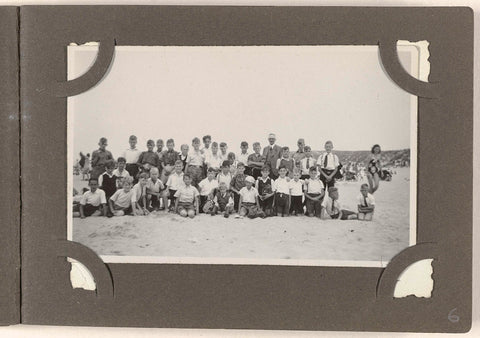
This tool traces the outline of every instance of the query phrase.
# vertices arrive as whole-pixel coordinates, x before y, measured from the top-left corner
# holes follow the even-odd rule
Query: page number
[[[456,308],[453,309],[449,312],[448,317],[447,317],[449,321],[453,323],[457,323],[460,319],[460,317],[459,316],[454,314],[454,312],[458,309]]]

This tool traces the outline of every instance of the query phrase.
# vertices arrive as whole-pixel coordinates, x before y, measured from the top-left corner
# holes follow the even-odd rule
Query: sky
[[[255,140],[266,146],[268,133],[276,133],[278,145],[286,145],[295,151],[297,139],[301,137],[315,150],[323,149],[325,141],[332,140],[336,150],[367,150],[377,143],[385,150],[410,148],[411,122],[416,113],[415,98],[392,82],[381,67],[377,46],[283,46],[213,47],[117,46],[110,70],[100,83],[82,94],[69,98],[68,117],[75,157],[79,152],[90,153],[96,149],[100,137],[107,137],[110,149],[116,158],[128,147],[128,137],[133,134],[138,137],[138,149],[145,149],[147,139],[174,138],[178,150],[183,142],[191,145],[192,138],[209,134],[217,142],[227,141],[230,151],[239,152],[240,142],[244,140],[252,144]],[[95,59],[97,48],[93,46],[68,47],[68,79],[76,78],[87,70]],[[416,53],[404,51],[399,53],[403,65],[411,71],[415,65]]]

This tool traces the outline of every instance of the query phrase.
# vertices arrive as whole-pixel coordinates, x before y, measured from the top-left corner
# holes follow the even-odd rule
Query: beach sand
[[[310,261],[307,265],[324,265],[324,261],[374,261],[383,266],[395,255],[409,246],[409,168],[398,168],[391,182],[381,181],[379,190],[375,193],[376,207],[373,222],[358,221],[322,220],[303,216],[275,217],[263,219],[226,219],[220,215],[214,216],[201,214],[193,219],[186,219],[174,214],[161,212],[153,213],[147,216],[99,217],[91,217],[73,220],[72,240],[86,245],[102,256],[139,256],[162,257],[167,260],[173,258],[204,258],[201,262],[214,262],[213,258],[236,258],[238,262],[253,262],[258,259],[264,260],[285,260],[285,262]],[[337,182],[340,195],[339,200],[343,208],[356,211],[356,198],[359,193],[360,185],[365,182]],[[79,192],[86,183],[74,175],[74,186]],[[356,265],[337,262],[329,265]]]

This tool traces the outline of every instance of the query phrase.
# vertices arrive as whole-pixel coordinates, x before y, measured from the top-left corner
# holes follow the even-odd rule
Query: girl
[[[372,194],[378,189],[380,180],[381,170],[382,170],[380,158],[381,158],[381,150],[380,145],[376,144],[371,148],[372,157],[368,164],[367,171],[367,178],[369,183],[370,191],[368,191]]]

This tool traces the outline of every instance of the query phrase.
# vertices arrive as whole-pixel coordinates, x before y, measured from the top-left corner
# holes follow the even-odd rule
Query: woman
[[[379,145],[375,144],[371,150],[372,155],[371,159],[368,164],[367,171],[367,177],[369,184],[369,188],[370,186],[369,192],[372,194],[378,189],[380,181],[380,177],[382,168],[380,159],[381,157],[381,149]]]

